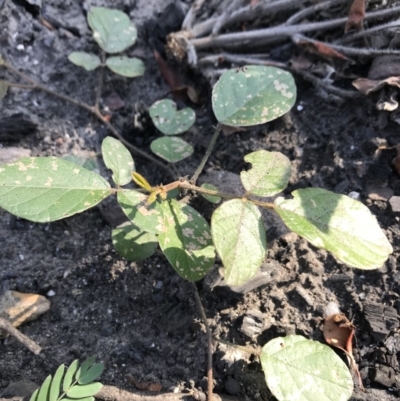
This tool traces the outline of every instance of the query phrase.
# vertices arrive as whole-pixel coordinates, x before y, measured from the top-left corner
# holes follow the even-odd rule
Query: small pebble
[[[19,44],[18,46],[17,44],[17,50],[22,51],[25,49],[25,48],[23,44]]]
[[[304,108],[300,103],[297,107],[297,111],[301,112],[301,110],[302,112]]]
[[[358,200],[360,199],[360,193],[355,191],[351,191],[348,195],[349,197],[353,199]]]
[[[49,290],[46,295],[49,297],[51,297],[55,296],[56,293],[52,290]]]

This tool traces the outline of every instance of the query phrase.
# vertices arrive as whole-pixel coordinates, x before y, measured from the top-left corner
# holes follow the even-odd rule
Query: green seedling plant
[[[157,129],[161,131],[165,136],[157,139],[152,142],[150,146],[151,150],[158,156],[167,161],[173,163],[180,161],[192,155],[194,150],[192,146],[182,139],[176,136],[185,132],[195,123],[195,113],[192,109],[188,107],[182,110],[178,111],[175,103],[169,99],[163,99],[153,104],[149,109],[149,113],[152,120]]]
[[[222,262],[225,282],[231,286],[239,286],[256,274],[265,258],[267,247],[266,232],[260,210],[266,208],[278,214],[289,229],[306,239],[317,247],[328,250],[341,262],[351,267],[363,269],[380,268],[393,250],[368,207],[352,198],[320,188],[297,189],[287,198],[282,195],[289,182],[291,167],[289,159],[281,153],[259,150],[245,156],[245,161],[251,164],[251,169],[241,172],[240,177],[243,188],[242,197],[224,193],[210,186],[196,187],[195,180],[183,178],[165,185],[152,185],[137,171],[132,156],[122,143],[111,137],[106,137],[102,145],[104,163],[112,172],[113,188],[103,177],[72,162],[54,157],[30,157],[0,166],[0,206],[17,216],[36,222],[48,222],[62,219],[91,208],[110,195],[115,195],[129,221],[113,230],[112,237],[116,249],[128,260],[137,261],[151,256],[159,247],[178,274],[190,281],[201,280],[215,263],[216,253]],[[352,389],[351,377],[346,366],[329,347],[296,335],[273,340],[264,346],[261,359],[268,386],[279,400],[299,399],[308,401],[329,399],[329,394],[335,394],[335,399],[344,401],[350,397]],[[222,124],[234,126],[249,126],[268,122],[286,113],[295,104],[296,88],[292,75],[275,67],[247,66],[224,72],[212,90],[212,106],[218,122],[217,132]],[[194,191],[209,196],[215,202],[224,200],[213,212],[210,225],[202,215],[188,204],[172,196],[176,190]],[[132,181],[137,185],[137,189],[122,188]],[[278,195],[273,203],[261,199]]]
[[[59,401],[63,400],[90,401],[94,401],[94,397],[101,389],[103,385],[96,381],[102,373],[104,368],[103,364],[99,363],[94,363],[95,357],[90,357],[79,366],[79,360],[74,360],[66,371],[65,365],[60,365],[53,377],[49,375],[38,389],[30,396],[30,401]]]
[[[137,32],[136,28],[127,15],[122,11],[100,7],[92,7],[88,13],[87,18],[88,23],[93,33],[93,37],[104,53],[110,54],[116,54],[125,51],[135,43],[137,38]],[[145,70],[143,62],[139,59],[134,57],[132,58],[122,55],[108,57],[104,60],[95,54],[80,51],[71,53],[68,57],[71,62],[89,71],[92,71],[99,67],[107,67],[115,73],[122,76],[131,78],[143,75]]]

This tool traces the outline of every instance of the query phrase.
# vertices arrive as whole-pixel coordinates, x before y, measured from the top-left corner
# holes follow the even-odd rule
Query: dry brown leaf
[[[148,387],[148,391],[153,392],[160,392],[162,390],[162,386],[161,383],[151,383]]]
[[[334,49],[327,44],[322,42],[311,40],[299,39],[295,43],[301,46],[307,51],[311,53],[317,54],[325,58],[332,59],[340,59],[348,61],[353,61],[347,57]]]
[[[245,132],[246,130],[245,128],[241,127],[234,126],[222,125],[222,126],[221,130],[224,136],[228,136],[236,132]]]
[[[363,29],[363,20],[365,16],[365,0],[354,0],[350,9],[349,16],[345,26],[345,33],[347,33],[350,29],[354,29],[359,31]]]
[[[183,83],[180,76],[171,68],[170,67],[160,54],[155,50],[154,51],[154,56],[158,66],[161,74],[165,81],[172,91],[176,90],[178,88],[183,86]]]
[[[400,88],[400,76],[396,77],[390,77],[386,79],[382,80],[371,80],[367,78],[359,78],[352,82],[352,85],[362,93],[365,95],[367,95],[380,89],[386,84],[391,86],[395,86]]]

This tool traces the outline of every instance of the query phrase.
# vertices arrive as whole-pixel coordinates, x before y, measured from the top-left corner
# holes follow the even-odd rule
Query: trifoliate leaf
[[[136,42],[137,35],[137,31],[134,25],[129,18],[124,12],[118,10],[101,7],[92,7],[88,14],[88,23],[93,32],[93,37],[95,40],[104,51],[108,53],[118,53],[123,51],[128,48]]]
[[[214,264],[215,252],[211,237],[210,228],[207,222],[198,212],[188,205],[182,204],[175,200],[170,200],[161,203],[160,208],[164,223],[164,230],[158,237],[160,246],[163,252],[178,274],[187,280],[194,281],[200,280]]]
[[[165,137],[159,138],[153,141],[150,146],[151,150],[157,155],[167,161],[171,163],[178,162],[192,155],[194,150],[192,146],[185,141],[180,138],[172,136],[174,137]]]
[[[81,52],[72,52],[68,57],[69,60],[74,64],[78,66],[82,67],[88,71],[90,71],[94,70],[101,65],[101,61],[99,57],[96,55],[91,53]]]
[[[128,222],[112,230],[112,240],[115,248],[119,254],[129,261],[140,261],[146,259],[154,254],[158,245],[158,241],[155,234],[139,230],[139,229],[129,222]]]
[[[248,201],[237,199],[225,202],[217,208],[212,216],[211,225],[212,236],[216,248],[225,268],[224,273],[224,277],[227,284],[233,286],[239,286],[256,274],[265,256],[266,246],[266,236],[260,212],[256,206]]]
[[[111,169],[113,173],[112,177],[114,182],[118,185],[125,185],[131,182],[132,178],[131,174],[135,169],[134,161],[131,154],[127,148],[118,140],[114,138],[110,137],[106,137],[102,143],[102,153],[104,162],[107,168]]]
[[[150,116],[154,124],[160,131],[166,135],[175,135],[180,134],[188,130],[195,122],[195,112],[190,108],[186,108],[178,111],[176,105],[172,100],[166,99],[155,102],[149,109]]]
[[[342,262],[349,266],[364,269],[373,269],[381,267],[393,250],[390,244],[378,224],[376,219],[365,205],[347,196],[338,194],[319,188],[308,188],[293,191],[293,199],[286,200],[279,197],[275,202],[275,209],[289,229],[305,238],[315,246],[328,250]]]
[[[250,194],[260,196],[272,196],[284,190],[288,184],[291,173],[291,165],[289,159],[280,152],[269,152],[264,150],[261,150],[248,154],[244,158],[245,161],[252,164],[252,168],[250,170],[241,172],[240,177],[243,185]]]
[[[143,75],[145,71],[145,67],[143,63],[140,59],[136,58],[131,58],[124,56],[114,56],[116,57],[111,57],[106,60],[106,65],[110,70],[119,75],[126,77],[131,78]]]
[[[0,206],[15,215],[36,222],[48,222],[68,217],[88,209],[96,205],[102,200],[111,194],[111,188],[107,181],[97,174],[87,170],[69,161],[53,157],[24,158],[12,163],[0,165]]]
[[[276,398],[280,401],[346,401],[351,397],[353,389],[353,382],[348,368],[339,356],[329,347],[320,343],[310,340],[298,335],[290,335],[286,337],[279,337],[272,340],[263,347],[260,359],[268,387]]]
[[[248,126],[260,124],[273,120],[281,116],[291,109],[295,102],[296,96],[296,88],[295,83],[291,74],[278,68],[273,67],[249,65],[241,68],[229,70],[223,73],[214,87],[212,95],[212,107],[217,120],[223,124],[233,126]]]

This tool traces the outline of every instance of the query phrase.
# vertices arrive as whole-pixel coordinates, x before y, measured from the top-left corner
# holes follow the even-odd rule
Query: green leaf
[[[158,208],[157,202],[153,203],[150,206],[147,202],[148,196],[145,195],[137,191],[131,190],[118,191],[117,198],[119,203],[122,208],[124,213],[139,230],[157,234],[161,233],[163,229],[163,220]]]
[[[66,392],[70,389],[73,379],[74,376],[78,369],[79,365],[79,360],[74,360],[68,368],[66,373],[64,377],[63,384],[63,391]]]
[[[161,203],[160,208],[164,223],[164,230],[158,237],[161,248],[170,263],[179,275],[188,280],[193,281],[201,280],[214,264],[215,250],[213,245],[209,226],[205,219],[195,210],[188,205],[182,204],[175,200],[170,200]]]
[[[52,377],[50,374],[45,380],[39,390],[37,398],[37,401],[47,401],[48,396],[49,394],[49,390],[52,378]]]
[[[88,71],[90,71],[94,70],[101,65],[101,61],[99,57],[96,55],[91,53],[81,52],[72,52],[68,57],[69,60],[74,64],[78,66],[82,67]]]
[[[75,399],[77,398],[79,399],[96,395],[101,389],[103,386],[102,384],[98,382],[94,382],[94,383],[83,385],[76,385],[70,388],[66,393],[67,397]]]
[[[250,65],[237,69],[229,70],[223,73],[213,89],[212,98],[212,106],[217,120],[223,124],[233,126],[248,126],[260,124],[273,120],[284,114],[291,109],[295,102],[296,96],[296,88],[293,78],[290,73],[275,67],[258,66]]]
[[[194,150],[192,146],[185,141],[180,138],[172,136],[174,137],[165,137],[159,138],[153,141],[150,146],[151,150],[157,155],[170,163],[174,163],[182,160],[192,155]]]
[[[152,233],[141,231],[129,222],[128,223],[120,226],[112,230],[112,240],[115,248],[119,254],[129,261],[140,261],[146,259],[154,254],[158,245],[156,234]]]
[[[255,205],[248,201],[234,199],[224,203],[216,209],[212,217],[211,224],[212,237],[216,248],[225,268],[224,277],[227,284],[233,286],[238,286],[244,283],[256,274],[260,266],[264,259],[266,250],[266,236],[265,231],[259,210]]]
[[[30,401],[37,401],[38,393],[40,389],[41,388],[37,388],[31,396],[29,400]]]
[[[99,171],[99,167],[95,158],[93,157],[84,157],[76,155],[66,155],[62,157],[63,159],[74,163],[90,171],[92,171],[98,173]]]
[[[115,73],[122,76],[131,78],[143,75],[145,71],[145,67],[143,63],[140,59],[136,58],[131,58],[124,56],[118,56],[114,57],[111,57],[106,60],[106,64],[109,69]]]
[[[286,337],[279,337],[272,340],[264,346],[260,357],[267,384],[273,395],[280,401],[345,401],[351,398],[353,387],[353,382],[348,368],[338,355],[330,347],[297,335],[290,335]]]
[[[200,195],[210,202],[216,204],[220,202],[221,200],[221,198],[217,196],[207,194],[203,193],[200,193]],[[201,189],[202,188],[208,189],[214,191],[218,191],[218,190],[214,185],[206,183],[204,183],[201,185]]]
[[[64,374],[65,368],[65,367],[62,363],[58,368],[55,374],[50,387],[49,397],[49,401],[57,401],[58,397],[60,393],[60,389],[62,378]]]
[[[0,165],[0,206],[15,215],[36,222],[48,222],[68,217],[92,207],[111,194],[111,188],[107,181],[100,176],[66,160],[53,157],[24,158],[12,163]]]
[[[89,397],[79,398],[79,401],[95,401],[95,398],[92,396]],[[59,401],[77,401],[77,399],[75,398],[64,397]]]
[[[165,99],[156,102],[148,109],[152,120],[157,129],[166,135],[173,135],[180,134],[188,130],[195,122],[195,112],[190,108],[186,108],[182,110],[178,111],[175,102],[169,99]]]
[[[0,81],[0,100],[2,100],[6,95],[8,90],[8,86],[5,81],[1,80]]]
[[[125,185],[131,182],[132,179],[131,172],[135,170],[134,162],[131,154],[127,148],[118,140],[114,138],[110,137],[106,137],[102,143],[102,153],[104,162],[107,168],[111,169],[113,173],[112,177],[114,182],[118,185]]]
[[[84,375],[93,364],[95,361],[95,357],[91,356],[93,357],[88,357],[81,365],[77,371],[75,375],[75,379],[78,380]],[[80,384],[82,384],[81,382]]]
[[[122,11],[100,7],[92,7],[88,14],[88,23],[93,32],[93,37],[95,40],[104,51],[108,53],[118,53],[124,51],[136,42],[137,34],[137,30],[126,14]]]
[[[305,238],[315,246],[329,251],[342,262],[349,266],[364,269],[373,269],[381,267],[393,249],[378,224],[376,219],[365,205],[347,196],[338,194],[319,188],[309,188],[292,191],[293,199],[287,200],[278,197],[275,202],[275,209],[289,229]]]
[[[258,196],[272,196],[284,190],[288,184],[291,173],[291,165],[289,159],[280,152],[269,152],[264,150],[260,150],[249,154],[244,157],[245,161],[252,164],[252,168],[247,171],[242,171],[240,175],[243,185],[250,194]]]

